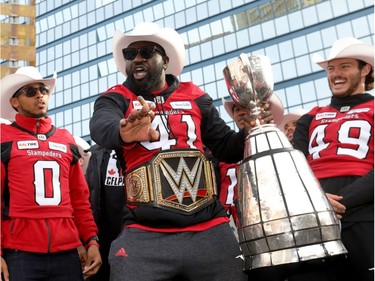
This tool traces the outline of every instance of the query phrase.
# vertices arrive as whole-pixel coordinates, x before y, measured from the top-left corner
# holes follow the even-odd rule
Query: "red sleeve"
[[[1,213],[0,217],[1,217],[0,221],[0,225],[1,225],[3,217],[3,209],[4,207],[2,203],[3,201],[3,195],[5,183],[6,171],[5,166],[3,162],[1,162],[1,204],[0,202],[1,208]],[[2,236],[0,231],[0,241],[2,241]],[[0,252],[1,257],[2,255],[2,247],[1,246]],[[1,242],[0,242],[2,246],[3,243]]]
[[[3,162],[1,162],[1,194],[3,194],[5,182],[6,172],[5,166]],[[2,199],[2,196],[1,197]]]

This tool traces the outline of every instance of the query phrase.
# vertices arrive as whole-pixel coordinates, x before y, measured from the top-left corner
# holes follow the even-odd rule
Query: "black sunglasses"
[[[125,60],[134,60],[139,53],[144,59],[148,59],[152,58],[156,51],[162,55],[165,55],[165,52],[161,49],[156,46],[144,46],[146,47],[136,48],[126,48],[122,49],[123,57],[124,55]]]
[[[38,90],[41,94],[46,95],[50,94],[49,93],[49,89],[51,89],[47,86],[43,85],[38,87],[27,86],[18,90],[15,94],[14,97],[18,97],[21,93],[25,93],[26,97],[33,97],[37,94]]]

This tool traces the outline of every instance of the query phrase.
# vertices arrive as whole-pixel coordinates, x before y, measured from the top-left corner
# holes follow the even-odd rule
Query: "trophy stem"
[[[259,117],[260,111],[259,107],[256,107],[255,112],[255,114],[253,115],[255,119],[256,125],[258,128],[260,125],[260,121],[258,117]]]

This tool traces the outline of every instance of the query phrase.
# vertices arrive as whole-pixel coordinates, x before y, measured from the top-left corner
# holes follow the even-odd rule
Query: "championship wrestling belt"
[[[204,208],[213,202],[217,193],[214,170],[212,163],[198,150],[171,150],[158,153],[154,158],[145,165],[139,166],[127,173],[126,180],[127,204],[138,206],[144,204],[150,204],[156,207],[172,211],[183,214],[192,214]]]

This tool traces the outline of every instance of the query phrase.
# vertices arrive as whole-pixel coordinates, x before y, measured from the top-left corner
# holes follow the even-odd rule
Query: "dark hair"
[[[371,65],[371,70],[367,76],[366,75],[365,82],[365,90],[368,91],[373,89],[374,87],[374,75],[373,68]],[[361,60],[357,60],[358,62],[358,66],[361,71],[367,63]]]

